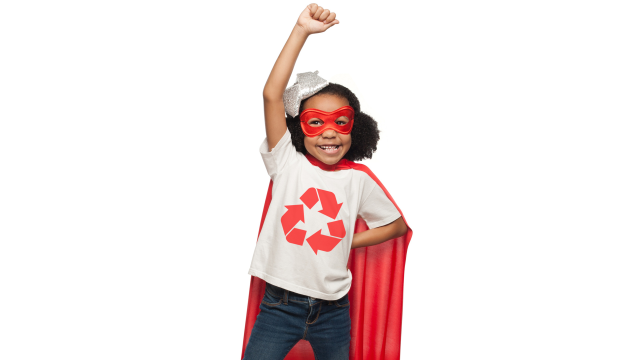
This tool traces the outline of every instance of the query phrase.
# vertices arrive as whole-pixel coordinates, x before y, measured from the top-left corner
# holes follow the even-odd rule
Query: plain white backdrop
[[[636,1],[396,1],[392,2],[332,1],[318,4],[335,12],[341,23],[308,39],[297,62],[290,85],[298,72],[315,71],[327,79],[344,79],[356,87],[363,109],[378,121],[382,137],[373,160],[366,161],[391,193],[414,230],[406,265],[402,350],[402,359],[617,359],[640,359],[640,82],[640,10]],[[257,2],[133,1],[3,1],[0,10],[0,359],[240,359],[250,278],[248,274],[269,179],[257,149],[265,136],[261,90],[306,1]]]

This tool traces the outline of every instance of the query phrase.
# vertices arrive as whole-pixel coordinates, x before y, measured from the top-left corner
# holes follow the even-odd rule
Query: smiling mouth
[[[322,151],[328,154],[336,154],[339,150],[341,146],[342,145],[329,145],[325,146],[318,146]]]

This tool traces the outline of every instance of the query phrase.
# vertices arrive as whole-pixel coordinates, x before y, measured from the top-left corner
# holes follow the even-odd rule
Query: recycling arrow
[[[317,189],[318,193],[323,209],[319,211],[319,212],[328,216],[335,219],[343,203],[338,204],[336,198],[335,194],[331,192],[319,189]]]
[[[282,216],[281,221],[285,234],[289,233],[290,230],[300,221],[304,222],[304,212],[303,205],[288,205],[284,206],[288,209],[286,213]]]
[[[319,230],[307,239],[306,239],[316,255],[318,250],[321,250],[327,252],[331,251],[342,239],[324,235],[321,234],[321,230]]]
[[[286,211],[281,218],[281,224],[287,241],[292,244],[302,246],[306,240],[316,255],[318,254],[318,250],[329,252],[333,250],[336,246],[346,235],[346,230],[342,220],[331,221],[326,224],[329,231],[330,235],[325,235],[321,233],[321,229],[305,239],[307,233],[307,231],[294,227],[300,222],[305,223],[304,214],[304,206],[310,209],[320,202],[322,209],[317,212],[332,219],[336,219],[343,204],[338,202],[336,197],[333,192],[315,188],[308,188],[299,198],[304,204],[289,205],[285,205]]]

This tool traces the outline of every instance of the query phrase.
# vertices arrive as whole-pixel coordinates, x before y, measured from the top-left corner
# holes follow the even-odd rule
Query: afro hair
[[[352,91],[342,85],[334,83],[328,85],[312,96],[324,94],[338,96],[346,99],[355,112],[354,117],[354,123],[351,133],[352,143],[350,148],[344,157],[348,160],[355,161],[359,161],[372,158],[373,154],[377,149],[377,144],[380,138],[377,123],[372,117],[360,110],[360,104],[358,99]],[[303,132],[300,123],[300,115],[293,117],[286,113],[286,120],[288,129],[291,134],[292,142],[298,152],[305,154],[307,153],[304,143],[305,134]],[[300,109],[302,109],[307,98],[300,103]]]

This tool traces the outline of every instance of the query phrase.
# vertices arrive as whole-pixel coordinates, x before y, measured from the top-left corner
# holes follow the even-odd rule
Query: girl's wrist
[[[307,37],[310,35],[303,27],[298,24],[297,23],[294,27],[293,32],[294,33],[298,35],[303,37]]]

